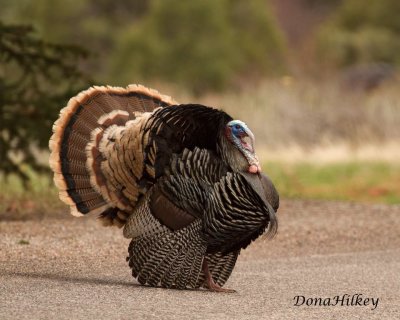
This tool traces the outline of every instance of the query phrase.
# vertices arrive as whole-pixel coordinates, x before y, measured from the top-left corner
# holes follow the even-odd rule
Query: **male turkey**
[[[261,169],[254,150],[254,135],[243,122],[233,119],[223,111],[197,104],[178,104],[170,98],[143,86],[131,85],[125,89],[113,87],[93,87],[71,99],[54,125],[49,145],[51,150],[50,165],[54,173],[54,181],[60,192],[60,199],[70,206],[72,215],[80,216],[96,212],[104,225],[124,226],[124,236],[132,239],[127,260],[134,276],[142,284],[180,289],[205,287],[213,291],[231,291],[222,287],[231,273],[241,249],[246,247],[267,229],[267,235],[275,235],[277,228],[276,212],[279,205],[279,197],[270,179],[261,173]]]

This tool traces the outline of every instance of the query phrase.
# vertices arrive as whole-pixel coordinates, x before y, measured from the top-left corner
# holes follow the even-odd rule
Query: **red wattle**
[[[248,169],[249,174],[250,173],[254,173],[254,174],[258,172],[258,167],[255,165],[250,165]]]

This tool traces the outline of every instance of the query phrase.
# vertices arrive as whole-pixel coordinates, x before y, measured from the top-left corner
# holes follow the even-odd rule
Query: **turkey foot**
[[[204,258],[202,266],[202,271],[204,272],[205,276],[204,287],[205,287],[211,291],[215,292],[232,293],[236,292],[235,290],[231,289],[227,289],[223,288],[216,283],[214,281],[208,267],[208,263],[206,259]]]

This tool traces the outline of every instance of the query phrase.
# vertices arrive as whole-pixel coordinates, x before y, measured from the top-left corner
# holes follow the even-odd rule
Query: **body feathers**
[[[182,288],[201,286],[206,275],[202,269],[202,262],[207,259],[209,272],[216,283],[222,286],[232,271],[239,252],[265,231],[274,235],[277,225],[275,213],[279,205],[278,195],[271,181],[261,173],[257,157],[251,158],[252,146],[241,139],[245,131],[234,128],[236,147],[224,133],[235,123],[230,116],[222,111],[196,104],[179,105],[170,98],[141,86],[129,86],[128,88],[94,87],[71,99],[54,125],[50,146],[51,151],[50,165],[54,173],[54,180],[60,191],[60,198],[71,207],[71,213],[78,216],[96,212],[105,225],[124,226],[124,236],[132,239],[129,249],[129,264],[135,277],[143,284]],[[240,148],[242,144],[246,149],[240,153],[235,148]],[[246,172],[247,162],[253,167]]]

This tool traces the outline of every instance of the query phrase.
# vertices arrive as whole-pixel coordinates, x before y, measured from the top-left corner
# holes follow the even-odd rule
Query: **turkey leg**
[[[232,293],[236,292],[235,290],[231,289],[227,289],[223,288],[216,283],[215,283],[209,270],[208,263],[206,259],[207,258],[204,258],[202,266],[202,271],[204,272],[205,276],[204,287],[208,288],[210,291],[217,292]]]

